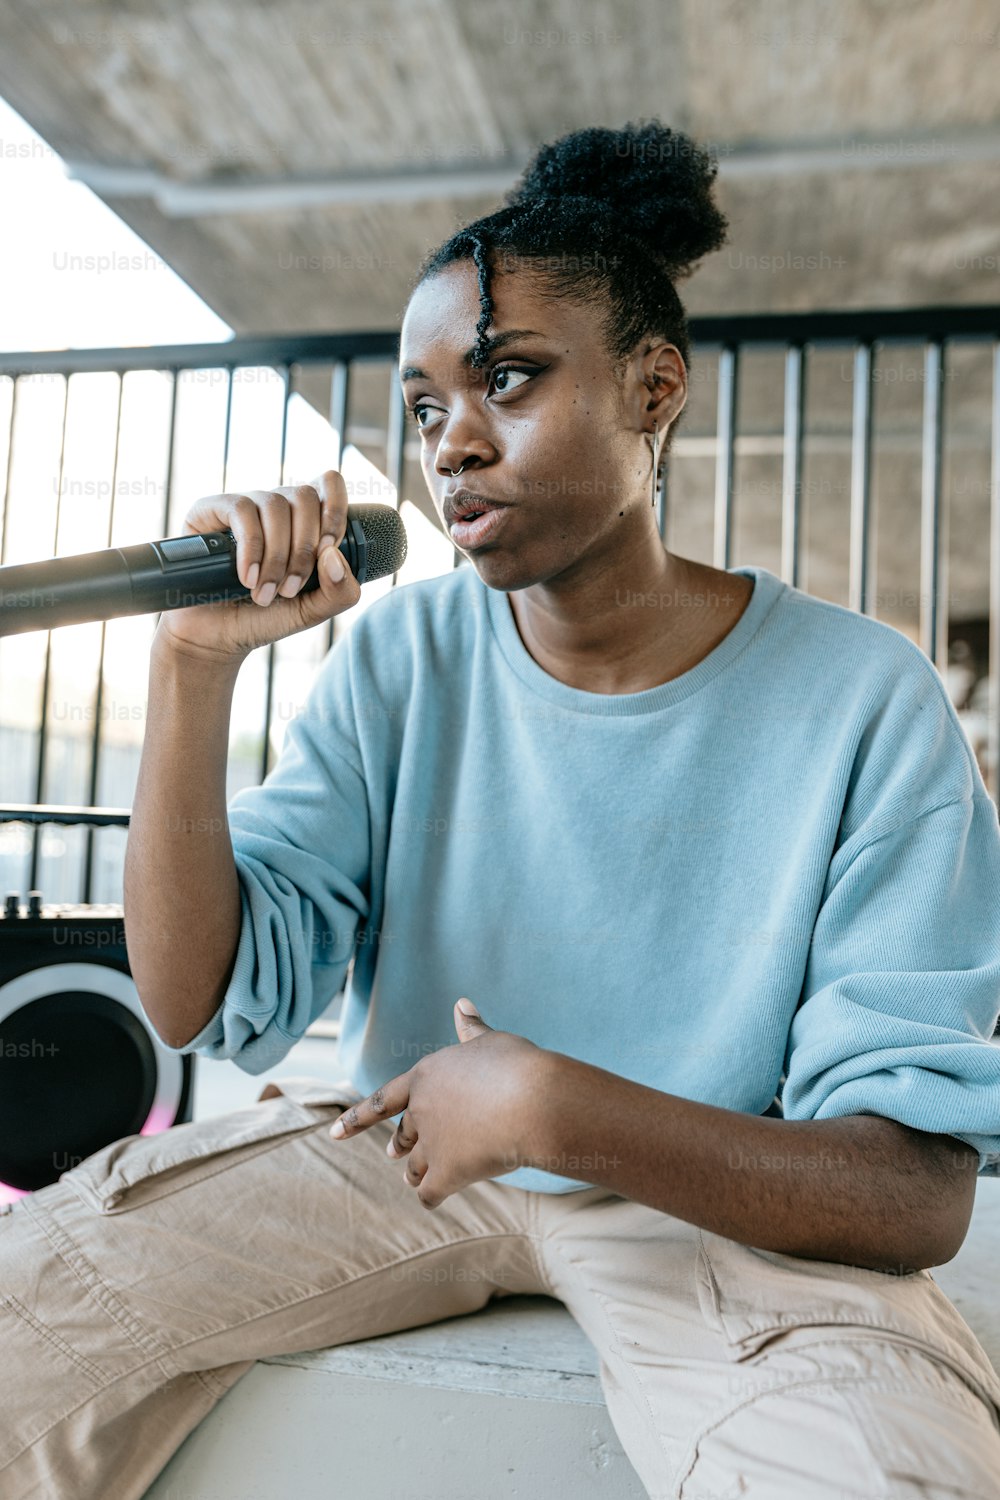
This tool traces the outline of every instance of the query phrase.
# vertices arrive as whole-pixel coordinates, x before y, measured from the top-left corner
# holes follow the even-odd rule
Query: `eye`
[[[404,407],[404,420],[411,423],[421,430],[424,425],[418,418],[418,412],[430,409],[419,403],[411,407]]]
[[[541,367],[525,367],[508,364],[493,366],[489,368],[490,386],[494,385],[494,380],[512,375],[524,375],[528,380],[540,373]],[[435,411],[440,409],[418,401],[412,408],[404,406],[404,419],[412,423],[420,430],[424,430],[429,424],[420,420],[419,413],[426,411]],[[500,390],[498,394],[505,394],[520,387],[514,385]]]
[[[498,378],[510,375],[523,375],[527,378],[531,378],[538,371],[517,366],[509,365],[493,367],[490,372],[491,377],[495,375]],[[507,391],[518,387],[506,387]]]

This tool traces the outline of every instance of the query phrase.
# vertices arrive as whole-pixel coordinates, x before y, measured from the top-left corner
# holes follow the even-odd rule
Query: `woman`
[[[690,140],[658,124],[577,132],[543,149],[503,209],[457,232],[425,263],[403,319],[400,374],[434,504],[471,565],[381,598],[327,657],[266,785],[243,790],[225,807],[229,706],[240,663],[252,648],[322,621],[358,602],[357,581],[325,572],[345,529],[346,488],[335,472],[299,489],[208,497],[188,513],[191,532],[232,526],[252,602],[164,613],[153,648],[148,727],[129,838],[125,890],[130,959],[144,1006],[168,1045],[261,1072],[279,1061],[336,994],[353,956],[339,1052],[345,1083],[281,1079],[251,1109],[105,1148],[0,1220],[0,1274],[30,1316],[11,1314],[13,1431],[0,1470],[14,1500],[55,1474],[67,1495],[138,1495],[190,1430],[256,1359],[428,1323],[521,1291],[560,1297],[597,1346],[610,1416],[648,1494],[659,1497],[999,1494],[1000,1379],[927,1268],[955,1255],[968,1226],[976,1175],[999,1148],[1000,1055],[987,1041],[997,1021],[1000,838],[995,811],[934,668],[898,631],[791,589],[760,566],[718,570],[666,552],[655,525],[655,480],[685,400],[690,352],[674,281],[724,240],[710,160]],[[96,1271],[100,1292],[67,1327],[73,1257]],[[68,1350],[59,1382],[31,1381],[32,1357],[56,1334]],[[149,1445],[124,1444],[124,1423],[143,1418]],[[300,591],[318,555],[320,589]]]

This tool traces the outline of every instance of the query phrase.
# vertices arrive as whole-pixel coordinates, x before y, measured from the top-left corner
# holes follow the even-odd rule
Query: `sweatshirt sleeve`
[[[352,698],[350,645],[353,632],[333,646],[321,665],[302,709],[288,724],[280,757],[262,784],[238,790],[229,801],[228,820],[240,890],[241,924],[233,973],[217,1011],[198,1034],[181,1047],[168,1050],[234,1062],[253,1076],[277,1065],[341,989],[359,929],[369,915],[371,843],[366,785],[360,769]]]
[[[979,1151],[979,1176],[1000,1167],[1000,1038],[991,1042],[1000,1011],[1000,832],[995,805],[979,784],[973,795],[955,798],[901,822],[863,844],[829,883],[814,926],[801,999],[789,1032],[782,1103],[785,1119],[822,1119],[854,1114],[875,1114],[924,1131],[955,1136]]]

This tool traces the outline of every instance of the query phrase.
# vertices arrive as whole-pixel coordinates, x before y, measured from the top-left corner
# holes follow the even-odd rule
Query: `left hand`
[[[436,1208],[447,1196],[474,1182],[512,1171],[529,1161],[541,1101],[540,1068],[548,1053],[524,1037],[490,1028],[477,1013],[466,1016],[456,1002],[454,1020],[460,1045],[445,1047],[424,1056],[417,1063],[341,1114],[331,1132],[334,1139],[349,1137],[405,1110],[386,1151],[391,1157],[410,1157],[404,1177],[426,1208]]]

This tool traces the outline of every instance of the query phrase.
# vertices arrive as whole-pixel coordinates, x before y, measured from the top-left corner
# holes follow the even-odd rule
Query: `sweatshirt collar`
[[[552,676],[535,661],[522,642],[507,593],[486,586],[471,564],[467,565],[475,583],[485,596],[485,606],[495,641],[512,671],[530,690],[551,703],[570,711],[600,716],[631,716],[651,713],[670,708],[701,689],[733,663],[755,635],[779,598],[787,591],[787,584],[766,568],[745,564],[725,571],[754,579],[754,589],[744,612],[729,633],[697,665],[668,682],[640,692],[617,694],[602,694],[571,687]]]

